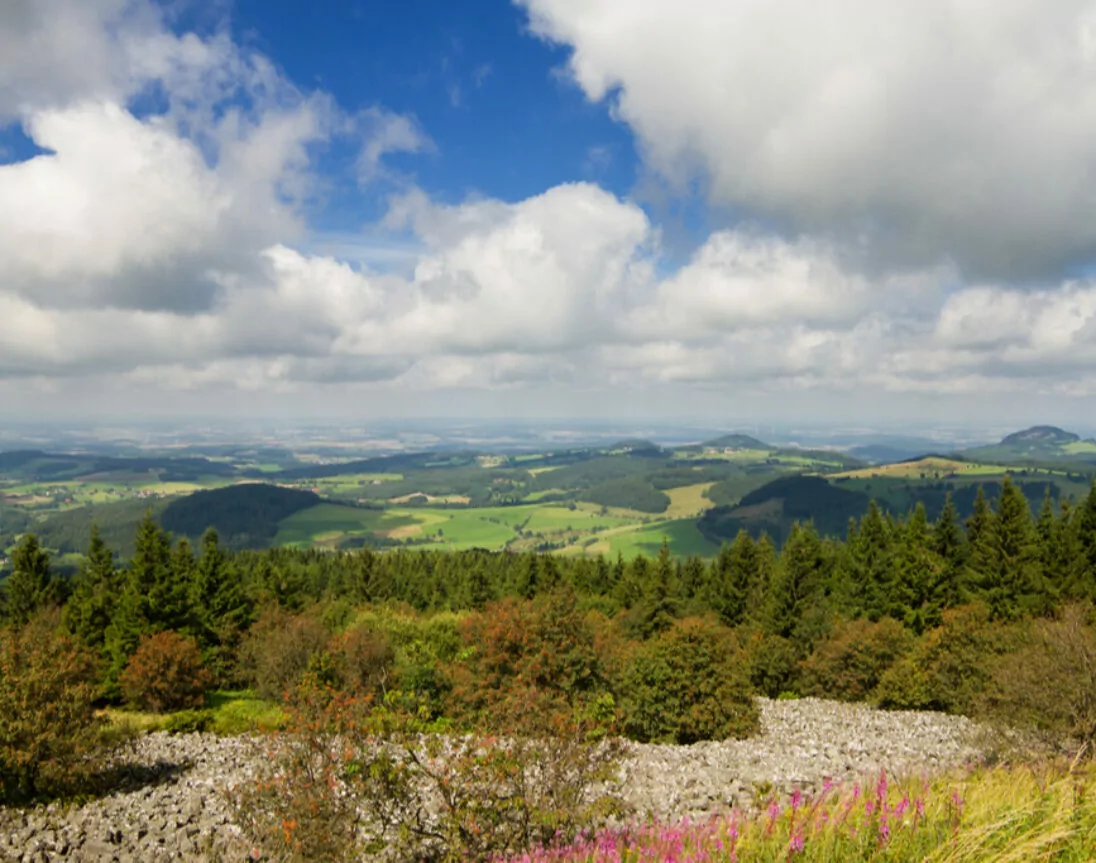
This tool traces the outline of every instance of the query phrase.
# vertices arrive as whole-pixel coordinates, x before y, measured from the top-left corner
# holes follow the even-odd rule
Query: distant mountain
[[[1036,426],[1010,434],[1002,439],[1000,446],[1029,447],[1057,447],[1081,441],[1080,436],[1057,427],[1044,425]]]
[[[1043,463],[1058,463],[1069,461],[1089,471],[1096,462],[1096,441],[1081,439],[1078,435],[1054,426],[1039,425],[1004,436],[1000,443],[966,450],[962,455],[969,460],[1001,464],[1037,465]]]

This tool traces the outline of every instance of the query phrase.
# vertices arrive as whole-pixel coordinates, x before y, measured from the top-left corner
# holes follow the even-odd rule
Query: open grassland
[[[688,517],[697,517],[705,510],[714,506],[713,502],[705,495],[714,484],[710,482],[670,489],[665,492],[670,498],[670,504],[665,514],[669,519],[676,519]]]
[[[678,556],[696,555],[703,557],[711,557],[719,552],[718,546],[706,539],[699,531],[693,519],[679,519],[665,522],[615,534],[609,538],[608,554],[614,558],[620,553],[626,560],[640,555],[657,556],[664,541],[668,543],[671,554]]]
[[[210,477],[192,481],[162,481],[155,475],[131,473],[113,475],[101,474],[90,477],[60,481],[21,483],[0,488],[0,495],[8,504],[30,508],[41,508],[45,506],[62,511],[92,504],[103,504],[146,497],[167,497],[188,494],[205,489],[227,486],[230,482],[222,477]]]
[[[834,475],[835,477],[856,479],[873,478],[884,478],[905,479],[1002,476],[1009,471],[1007,467],[954,460],[940,457],[927,457],[913,461],[873,466]]]

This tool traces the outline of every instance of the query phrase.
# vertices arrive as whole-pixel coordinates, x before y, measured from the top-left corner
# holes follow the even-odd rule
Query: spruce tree
[[[632,628],[641,638],[646,639],[665,631],[672,625],[679,609],[678,594],[678,587],[668,543],[664,540],[654,567],[650,569],[647,581],[643,588],[643,595],[632,616]]]
[[[114,614],[115,608],[120,598],[122,586],[114,562],[113,553],[102,539],[97,525],[93,523],[88,549],[75,581],[73,592],[64,610],[65,623],[70,632],[88,646],[101,650],[105,644],[106,633]]]
[[[855,572],[855,583],[852,593],[856,613],[877,620],[888,612],[888,596],[891,591],[892,572],[891,561],[893,527],[884,517],[875,501],[871,499],[866,513],[861,519],[854,547],[850,550]]]
[[[7,612],[9,620],[17,626],[25,625],[40,609],[50,604],[53,598],[52,579],[49,554],[40,544],[35,534],[24,534],[12,553],[12,572],[5,584],[7,599]]]
[[[943,611],[963,604],[966,598],[965,580],[967,549],[963,532],[959,525],[957,511],[949,493],[946,498],[944,506],[932,530],[931,547],[939,562],[939,567],[930,587],[929,613],[925,622],[931,626],[938,625]]]
[[[722,548],[714,566],[715,574],[712,605],[726,626],[736,626],[744,622],[750,609],[751,600],[756,599],[759,576],[759,552],[757,544],[745,530],[740,530],[732,544]]]
[[[937,610],[929,608],[933,583],[940,568],[940,562],[931,549],[931,539],[926,512],[923,504],[919,502],[907,521],[902,527],[894,559],[894,578],[888,604],[888,614],[919,633],[926,627],[926,619],[939,619]]]
[[[1006,475],[997,504],[997,515],[989,539],[988,569],[983,574],[983,587],[993,615],[1002,619],[1013,619],[1023,614],[1040,612],[1046,610],[1049,598],[1040,569],[1038,538],[1032,523],[1029,505],[1021,490]]]
[[[770,633],[784,637],[792,637],[808,610],[812,608],[820,597],[824,564],[821,541],[813,525],[796,522],[793,526],[779,559],[774,581],[769,595],[767,629]]]

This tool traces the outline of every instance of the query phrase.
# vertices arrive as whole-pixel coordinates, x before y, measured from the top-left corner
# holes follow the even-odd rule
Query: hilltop
[[[1006,446],[1027,446],[1031,447],[1054,446],[1060,446],[1081,441],[1080,436],[1054,426],[1040,425],[1010,434],[1003,438],[999,445]]]

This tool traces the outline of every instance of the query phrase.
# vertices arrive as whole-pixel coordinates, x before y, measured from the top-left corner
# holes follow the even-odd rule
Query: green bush
[[[838,624],[827,639],[819,643],[812,654],[801,664],[800,691],[803,695],[823,697],[846,701],[861,701],[874,691],[884,673],[899,659],[909,652],[915,641],[913,634],[894,619],[885,618],[875,623],[862,619]]]
[[[198,708],[204,705],[207,691],[212,683],[212,675],[203,665],[200,650],[195,640],[170,630],[150,636],[143,636],[137,650],[120,676],[119,683],[126,701],[136,708],[159,713]]]
[[[161,728],[169,734],[184,734],[205,732],[209,730],[213,723],[213,713],[208,710],[183,710],[167,716]]]
[[[75,781],[88,765],[86,757],[97,745],[101,721],[94,715],[93,702],[98,690],[97,663],[94,655],[60,630],[56,618],[36,618],[26,627],[18,629],[0,629],[0,800],[21,801]]]
[[[671,742],[685,744],[699,741],[746,737],[760,731],[760,716],[750,688],[747,660],[730,630],[717,623],[697,618],[679,620],[657,638],[641,646],[624,678],[624,726],[628,736],[641,742]]]
[[[799,664],[799,653],[795,646],[789,639],[776,635],[753,633],[746,638],[744,646],[750,682],[756,692],[770,698],[777,698],[781,693],[798,692]]]
[[[925,633],[909,653],[890,667],[882,676],[871,699],[879,706],[890,709],[924,709],[971,715],[990,684],[995,660],[1018,645],[1020,629],[991,621],[989,609],[981,603],[944,611],[942,625]]]

